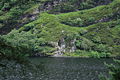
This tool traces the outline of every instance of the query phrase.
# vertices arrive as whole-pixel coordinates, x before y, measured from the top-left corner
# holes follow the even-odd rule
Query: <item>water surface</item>
[[[108,71],[105,65],[104,64],[104,63],[108,63],[109,64],[113,63],[113,59],[103,59],[105,58],[101,59],[87,58],[41,58],[37,57],[39,58],[30,58],[31,62],[35,64],[40,64],[39,69],[40,67],[40,71],[41,73],[39,74],[40,80],[99,80],[98,77],[101,73],[104,75],[109,76],[108,73]]]

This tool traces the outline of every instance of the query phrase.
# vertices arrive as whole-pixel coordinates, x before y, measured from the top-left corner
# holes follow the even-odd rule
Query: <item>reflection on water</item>
[[[98,80],[98,76],[100,75],[101,72],[104,75],[109,76],[108,73],[107,69],[104,64],[104,62],[109,63],[107,64],[113,63],[113,60],[111,59],[101,59],[85,58],[32,58],[30,59],[32,63],[37,64],[41,64],[39,65],[38,66],[40,72],[39,76],[36,77],[39,77],[39,80]]]

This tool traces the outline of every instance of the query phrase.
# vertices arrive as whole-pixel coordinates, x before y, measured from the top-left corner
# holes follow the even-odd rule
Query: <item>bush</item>
[[[21,53],[23,53],[27,50],[29,51],[25,52],[31,56],[35,56],[34,55],[38,54],[38,56],[42,54],[44,55],[48,52],[51,52],[53,49],[53,47],[49,46],[49,44],[42,38],[37,37],[37,35],[36,34],[31,32],[32,31],[27,32],[21,31],[23,32],[19,32],[18,30],[13,30],[13,31],[6,35],[2,36],[8,43],[9,41],[9,44],[15,47],[23,47],[27,49],[25,50],[23,49]]]
[[[95,43],[101,43],[101,37],[100,36],[96,36],[94,37],[93,37],[92,41]]]
[[[110,53],[100,52],[102,53],[100,53],[96,51],[91,51],[89,55],[90,57],[97,58],[109,57],[110,55]]]
[[[91,50],[94,45],[95,44],[91,41],[85,38],[84,38],[80,40],[77,40],[76,43],[76,47],[83,50]]]
[[[102,75],[101,77],[100,75],[100,80],[120,80],[120,60],[114,60],[116,64],[116,65],[111,64],[109,65],[110,64],[105,64],[109,70],[109,74],[111,75],[111,78],[106,78],[106,77]]]
[[[3,7],[2,6],[2,10],[6,10],[5,11],[10,9],[10,7],[9,3],[5,3]]]
[[[95,48],[93,49],[99,52],[109,52],[109,50],[107,46],[103,44],[96,44]]]
[[[16,46],[18,47],[11,45],[11,43],[7,41],[1,36],[0,37],[0,58],[3,59],[3,58],[11,60],[16,60],[21,63],[22,62],[26,62],[26,57],[28,52],[29,54],[28,50],[29,51],[26,47],[22,46]]]
[[[88,17],[88,21],[89,25],[94,23],[95,22],[95,18],[94,17],[90,17],[89,19]]]
[[[95,5],[91,3],[95,3],[94,2],[90,0],[86,2],[83,2],[81,3],[79,8],[80,10],[83,9],[88,9],[94,7],[95,7]]]

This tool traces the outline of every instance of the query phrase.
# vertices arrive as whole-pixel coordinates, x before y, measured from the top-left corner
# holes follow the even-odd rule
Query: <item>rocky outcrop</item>
[[[70,53],[75,51],[76,50],[76,46],[75,45],[76,39],[73,39],[69,41],[67,41],[63,38],[62,38],[57,42],[51,42],[51,45],[55,47],[56,49],[55,53],[54,51],[55,55],[53,56],[61,56],[65,53]]]
[[[39,12],[40,14],[39,8],[35,8],[31,13],[22,14],[22,15],[18,17],[18,21],[15,23],[11,22],[11,19],[6,21],[4,21],[4,25],[1,29],[0,27],[0,34],[3,35],[1,34],[6,34],[10,32],[11,30],[15,28],[18,29],[22,26],[28,23],[37,19]]]
[[[52,1],[48,1],[43,4],[42,3],[42,7],[41,5],[39,9],[42,11],[46,11],[54,9],[52,8],[59,4],[68,0],[50,0]]]
[[[49,0],[44,3],[42,6],[40,6],[40,9],[41,11],[49,11],[50,10],[56,9],[56,7],[58,7],[59,6],[59,8],[65,5],[63,4],[72,5],[77,8],[76,9],[72,11],[77,11],[82,9],[79,9],[80,7],[87,6],[87,5],[83,5],[84,4],[84,2],[87,2],[86,4],[88,4],[88,5],[92,5],[93,7],[89,7],[89,8],[92,8],[100,5],[106,5],[112,2],[113,0],[98,0],[96,1],[96,0],[76,0],[76,1],[71,1],[71,0]],[[61,13],[61,11],[58,11],[58,13]],[[68,11],[68,12],[71,12],[71,11]],[[82,4],[83,6],[81,6]],[[64,13],[64,10],[63,13]],[[82,3],[83,3],[83,4]],[[70,6],[69,7],[70,7]],[[79,7],[79,8],[78,8]],[[84,9],[84,8],[83,9]],[[55,14],[56,14],[56,13]]]

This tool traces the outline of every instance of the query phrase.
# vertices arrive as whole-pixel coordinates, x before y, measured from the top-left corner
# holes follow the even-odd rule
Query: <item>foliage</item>
[[[16,46],[11,45],[11,43],[6,41],[3,37],[0,36],[0,59],[1,59],[5,58],[6,60],[6,58],[10,60],[13,59],[11,60],[15,60],[21,63],[26,62],[26,58],[27,54],[25,53],[28,53],[29,50],[25,47],[24,46],[20,46],[14,47]],[[23,50],[24,50],[24,51],[23,52]]]
[[[70,35],[72,38],[72,34],[73,35],[78,33],[78,28],[74,28],[60,23],[58,22],[58,18],[54,15],[46,13],[41,13],[39,18],[36,20],[30,23],[25,25],[21,28],[18,30],[23,31],[31,31],[41,38],[44,38],[45,40],[50,42],[50,41],[54,42],[58,42],[60,38],[64,37],[68,35]]]
[[[73,53],[66,54],[67,56],[80,57],[91,57],[89,55],[89,51],[81,50],[77,50]]]
[[[89,9],[97,6],[102,4],[106,4],[104,0],[100,1],[102,0],[94,1],[96,0],[64,0],[66,1],[62,0],[64,1],[58,4],[55,4],[55,5],[52,10],[49,11],[49,13],[54,13],[52,14],[61,13],[66,13],[80,10]],[[109,0],[109,2],[108,3],[112,1],[113,0]],[[55,0],[50,0],[53,1]]]
[[[100,22],[105,22],[106,20],[106,22],[110,20],[116,19],[115,15],[114,14],[119,13],[118,12],[118,10],[120,10],[119,6],[117,5],[120,5],[119,1],[116,0],[114,1],[110,4],[105,6],[105,5],[103,6],[99,6],[91,9],[78,11],[76,12],[66,13],[58,15],[58,16],[60,19],[61,23],[62,23],[72,26],[78,26],[79,27],[88,26],[92,24],[94,24]],[[79,20],[77,22],[77,19],[81,19]],[[110,15],[112,16],[109,15],[112,14],[114,15]]]
[[[112,3],[108,4],[105,2],[111,2],[112,0],[107,1],[103,0],[80,0],[70,0],[61,2],[53,6],[51,4],[55,3],[56,0],[1,0],[0,4],[0,33],[4,34],[5,33],[9,33],[6,35],[2,36],[6,41],[10,43],[10,45],[15,47],[19,47],[19,46],[27,48],[30,54],[35,53],[42,54],[40,53],[47,54],[53,54],[53,53],[56,49],[50,43],[54,42],[58,43],[60,39],[64,38],[66,43],[67,44],[71,43],[71,39],[76,40],[75,45],[77,49],[73,54],[70,54],[66,53],[67,55],[80,56],[84,56],[82,55],[93,57],[104,57],[120,55],[120,45],[119,47],[120,41],[120,12],[120,1],[118,0],[114,0]],[[40,9],[47,6],[49,3],[50,5],[50,10],[46,11],[46,9]],[[19,29],[17,30],[10,31],[14,28],[15,28]],[[31,18],[36,18],[32,21]],[[62,13],[60,14],[55,14],[57,13]],[[108,5],[103,5],[103,4],[107,4]],[[79,1],[80,3],[77,2]],[[100,6],[97,5],[102,5]],[[53,13],[51,14],[48,13]],[[83,53],[88,53],[86,54]]]
[[[35,1],[36,0],[1,0],[0,3],[1,4],[0,7],[0,24],[4,24],[0,27],[0,34],[4,34],[8,33],[13,29],[17,27],[18,29],[18,25],[19,27],[21,23],[25,22],[25,20],[22,20],[20,19],[26,17],[24,16],[27,10],[27,13],[29,11],[30,12],[28,9],[32,7],[36,4]],[[28,20],[26,22],[30,21],[30,19],[26,19]],[[29,12],[28,16],[30,14]]]
[[[120,60],[114,60],[116,64],[115,65],[111,64],[105,64],[109,70],[109,74],[111,75],[111,78],[107,78],[103,76],[100,76],[100,80],[119,80],[120,78]]]
[[[96,51],[90,51],[89,56],[95,58],[101,58],[108,57],[112,54],[103,52],[100,53]]]
[[[20,47],[18,46],[24,47],[30,51],[25,53],[31,55],[29,56],[33,55],[31,56],[35,55],[36,55],[37,52],[37,55],[43,54],[48,52],[52,52],[50,51],[54,49],[51,47],[52,48],[48,47],[47,48],[47,43],[44,39],[40,38],[37,37],[36,34],[32,34],[31,32],[20,32],[20,33],[16,30],[14,30],[7,35],[3,36],[9,43],[12,43],[10,44],[16,47]],[[45,48],[42,48],[43,47]],[[24,50],[23,51],[24,53]]]
[[[91,50],[94,45],[94,43],[93,43],[87,39],[86,38],[82,38],[84,39],[78,40],[76,41],[76,45],[79,49],[86,50]]]
[[[97,44],[95,48],[94,49],[99,52],[109,52],[108,49],[109,48],[105,45],[101,44]]]

